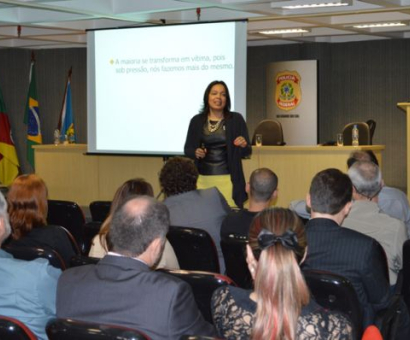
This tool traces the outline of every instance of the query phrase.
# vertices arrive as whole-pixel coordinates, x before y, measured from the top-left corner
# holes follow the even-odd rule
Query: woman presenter
[[[206,88],[203,99],[203,106],[200,112],[191,119],[184,148],[185,155],[195,160],[200,175],[197,184],[198,190],[215,186],[221,191],[230,206],[242,207],[247,198],[245,183],[241,159],[251,154],[251,147],[246,124],[241,114],[230,111],[231,102],[228,88],[223,81],[214,81]]]

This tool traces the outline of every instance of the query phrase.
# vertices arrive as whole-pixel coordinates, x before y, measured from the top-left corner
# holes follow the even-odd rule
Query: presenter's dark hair
[[[278,182],[278,177],[274,172],[267,168],[261,168],[253,171],[250,177],[250,182],[249,180],[250,188],[250,192],[252,199],[258,202],[266,202],[270,200],[274,192],[277,188]]]
[[[190,159],[183,157],[173,157],[167,161],[161,170],[159,177],[160,184],[165,196],[167,197],[191,191],[196,189],[196,185],[199,174],[194,162]]]
[[[212,87],[216,85],[223,85],[225,89],[226,93],[226,104],[224,108],[224,116],[226,117],[229,115],[231,106],[231,101],[230,97],[229,90],[225,82],[220,80],[215,80],[208,85],[205,91],[203,98],[203,105],[200,111],[200,113],[205,115],[207,117],[210,111],[209,102],[209,97]]]
[[[346,204],[352,200],[352,183],[349,176],[336,169],[326,169],[315,175],[311,183],[310,189],[311,207],[312,211],[326,214],[335,215],[341,211]]]
[[[169,212],[167,207],[162,203],[157,201],[153,198],[148,196],[130,196],[114,213],[111,222],[110,229],[108,233],[109,245],[109,250],[125,255],[134,257],[138,256],[144,252],[155,238],[162,238],[165,243],[165,238],[169,228]]]

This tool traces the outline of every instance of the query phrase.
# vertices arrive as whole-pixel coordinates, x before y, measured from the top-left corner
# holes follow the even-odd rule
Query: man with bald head
[[[230,234],[234,234],[246,237],[248,236],[250,225],[255,215],[264,209],[270,206],[277,197],[278,176],[273,171],[267,168],[261,168],[253,171],[249,181],[246,185],[246,191],[249,197],[249,208],[231,212],[227,215],[222,223],[221,230],[221,237],[225,237]]]
[[[211,336],[216,335],[213,326],[206,322],[198,309],[189,285],[179,279],[161,272],[151,270],[161,256],[169,226],[169,213],[166,206],[147,196],[134,196],[124,202],[114,213],[108,235],[109,252],[98,264],[73,268],[64,272],[58,284],[57,297],[57,316],[99,323],[120,325],[140,330],[153,339],[178,339],[183,335],[200,335]]]

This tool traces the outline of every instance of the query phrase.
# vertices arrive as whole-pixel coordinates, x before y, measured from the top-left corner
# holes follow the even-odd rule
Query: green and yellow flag
[[[31,165],[34,170],[34,149],[31,147],[34,145],[42,144],[42,138],[40,121],[39,112],[39,106],[37,94],[36,82],[35,67],[35,62],[33,57],[32,59],[30,68],[29,83],[29,88],[24,119],[24,122],[27,126],[27,160]]]

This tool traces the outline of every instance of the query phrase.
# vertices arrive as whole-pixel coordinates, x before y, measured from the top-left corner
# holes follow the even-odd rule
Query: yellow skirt
[[[231,180],[230,175],[229,174],[225,175],[213,175],[209,176],[199,175],[197,182],[197,189],[205,189],[213,187],[217,187],[222,194],[225,198],[229,206],[233,207],[237,207],[232,197],[233,186]]]

